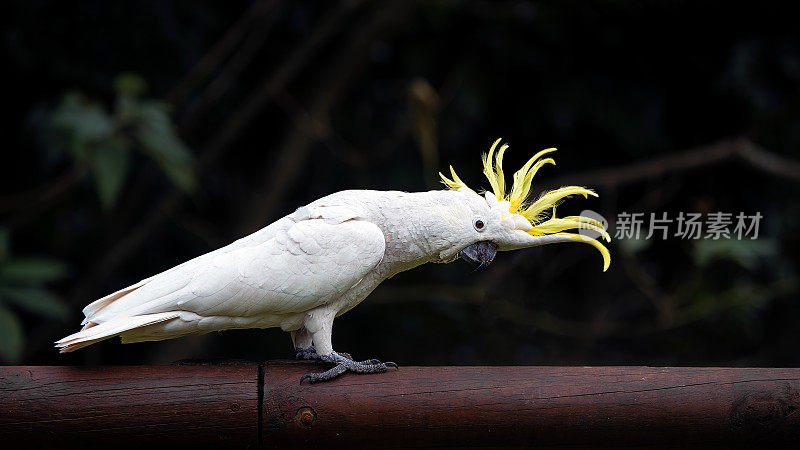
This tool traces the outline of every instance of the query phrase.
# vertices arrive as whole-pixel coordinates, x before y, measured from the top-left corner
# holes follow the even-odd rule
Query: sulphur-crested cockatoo
[[[428,262],[447,263],[460,257],[482,266],[490,263],[497,252],[562,242],[584,242],[592,245],[602,253],[605,271],[610,263],[610,254],[603,244],[585,234],[565,233],[572,229],[591,229],[608,241],[610,237],[600,222],[582,216],[556,217],[555,204],[570,195],[597,196],[592,190],[572,185],[544,193],[537,200],[529,199],[533,177],[543,165],[555,163],[552,158],[541,158],[556,149],[546,149],[534,155],[514,176],[510,191],[506,188],[502,166],[506,144],[497,149],[498,139],[483,158],[484,172],[492,188],[482,196],[465,185],[450,166],[451,178],[440,174],[446,190],[414,193],[391,191],[350,190],[334,193],[311,203],[256,232],[219,249],[203,255],[102,298],[84,307],[83,329],[56,342],[62,352],[69,352],[114,336],[121,336],[123,343],[169,339],[194,334],[231,329],[279,327],[290,333],[299,358],[320,360],[335,365],[327,371],[303,376],[313,382],[333,378],[347,371],[362,373],[383,372],[395,364],[371,360],[356,362],[346,354],[332,350],[332,327],[335,318],[362,302],[384,279]]]

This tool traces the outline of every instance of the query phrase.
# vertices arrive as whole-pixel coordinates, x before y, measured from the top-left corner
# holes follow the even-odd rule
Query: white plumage
[[[83,330],[59,340],[56,344],[65,353],[119,334],[125,343],[173,338],[185,335],[225,329],[280,326],[290,331],[303,321],[304,313],[338,298],[351,289],[381,261],[385,248],[384,236],[379,227],[360,218],[356,210],[338,205],[328,206],[315,202],[253,234],[217,250],[201,256],[93,302],[84,308]],[[346,192],[326,198],[347,197]]]

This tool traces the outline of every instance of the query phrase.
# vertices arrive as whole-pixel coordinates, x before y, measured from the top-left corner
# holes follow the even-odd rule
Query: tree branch
[[[680,153],[662,156],[625,165],[560,176],[553,180],[544,182],[544,186],[552,187],[570,184],[607,188],[612,188],[639,181],[656,178],[672,172],[684,171],[715,164],[732,159],[739,159],[758,170],[794,181],[800,181],[800,163],[766,150],[756,145],[746,138],[740,138],[723,140],[713,144],[696,148]]]
[[[197,125],[200,116],[204,113],[225,94],[238,76],[253,59],[261,47],[276,21],[279,11],[269,15],[270,21],[265,21],[266,17],[258,21],[258,24],[244,40],[243,44],[220,71],[218,75],[187,107],[179,123],[182,132],[186,133]]]
[[[80,164],[76,163],[66,171],[60,175],[54,180],[24,192],[0,196],[0,213],[6,213],[16,210],[26,210],[34,208],[39,208],[46,204],[51,204],[59,198],[74,185],[81,180],[88,170],[88,166],[84,164]]]
[[[256,0],[239,20],[227,30],[223,36],[169,92],[166,96],[166,101],[173,105],[181,104],[190,93],[203,84],[206,80],[230,55],[243,39],[252,23],[257,22],[267,14],[270,9],[274,6],[275,2],[270,0]]]

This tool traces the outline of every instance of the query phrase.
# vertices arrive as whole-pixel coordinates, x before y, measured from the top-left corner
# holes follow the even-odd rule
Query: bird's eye
[[[484,222],[481,220],[479,219],[474,222],[474,228],[478,231],[480,232],[484,230],[485,226]]]

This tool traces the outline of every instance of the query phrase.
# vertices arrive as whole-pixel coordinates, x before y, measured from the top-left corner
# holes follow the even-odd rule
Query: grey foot
[[[322,357],[317,354],[315,349],[313,345],[307,348],[296,348],[295,359],[323,361]],[[348,359],[352,360],[353,358],[349,353],[341,352],[340,355]]]
[[[316,360],[320,359],[313,346],[313,345],[307,348],[298,348],[294,349],[296,350],[295,359],[312,360]]]
[[[300,383],[307,379],[311,383],[333,379],[344,373],[349,371],[355,373],[382,373],[387,371],[389,367],[398,368],[397,363],[389,362],[384,363],[376,359],[372,359],[360,362],[353,361],[352,358],[346,358],[344,353],[338,353],[334,351],[327,355],[316,357],[321,361],[336,364],[333,368],[321,373],[309,373],[301,376]]]

